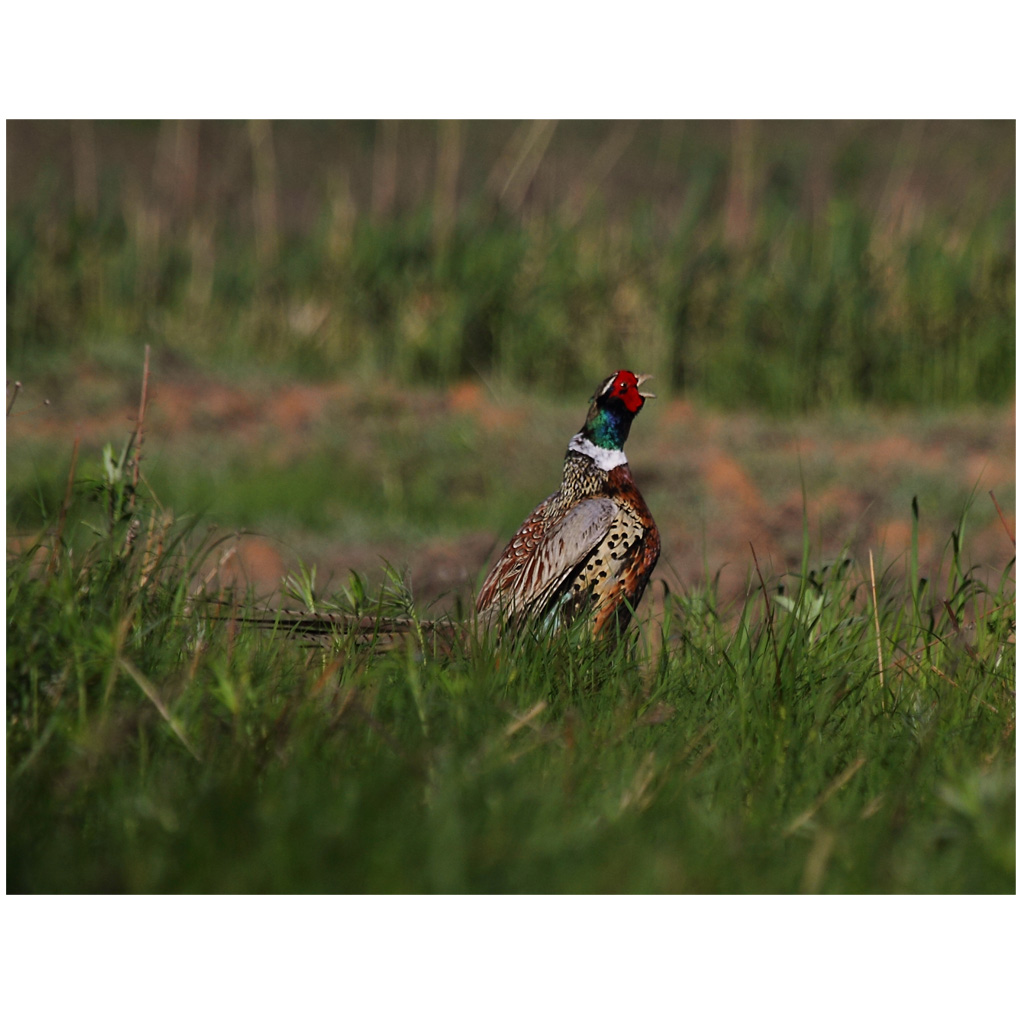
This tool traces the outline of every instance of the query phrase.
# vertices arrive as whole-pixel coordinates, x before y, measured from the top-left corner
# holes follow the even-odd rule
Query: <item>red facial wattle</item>
[[[631,372],[627,370],[619,370],[609,392],[621,400],[629,412],[634,415],[642,408],[645,399],[640,393],[638,388],[639,382],[637,377]]]

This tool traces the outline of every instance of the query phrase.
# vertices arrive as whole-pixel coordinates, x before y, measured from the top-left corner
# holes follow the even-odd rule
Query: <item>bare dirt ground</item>
[[[805,515],[816,560],[827,561],[846,551],[865,565],[870,550],[878,572],[901,571],[911,539],[911,498],[919,494],[921,571],[938,574],[965,499],[974,489],[966,551],[982,578],[994,584],[1015,553],[1015,408],[937,415],[861,413],[786,423],[752,415],[730,415],[696,409],[684,400],[661,400],[635,427],[629,445],[632,469],[661,528],[663,552],[651,591],[656,608],[664,596],[663,582],[675,592],[695,588],[717,575],[720,596],[733,600],[757,584],[753,551],[761,574],[774,585],[801,566]],[[377,580],[384,560],[406,569],[414,594],[422,607],[446,611],[457,599],[470,602],[474,586],[511,531],[507,525],[411,543],[398,535],[374,546],[352,542],[341,523],[334,536],[240,536],[225,547],[220,579],[272,595],[301,559],[318,566],[318,582],[343,584],[351,568]],[[215,433],[219,443],[251,450],[253,460],[280,459],[313,443],[328,411],[352,397],[348,384],[270,386],[258,392],[192,376],[154,382],[147,412],[147,431],[165,446],[188,446]],[[8,450],[26,432],[99,443],[124,436],[136,413],[138,399],[126,393],[106,393],[87,410],[60,405],[8,422]],[[444,392],[387,392],[410,413],[431,422],[458,415],[472,418],[486,439],[508,438],[529,428],[528,406],[495,401],[477,384],[463,384]],[[536,501],[544,497],[557,466],[538,470]]]

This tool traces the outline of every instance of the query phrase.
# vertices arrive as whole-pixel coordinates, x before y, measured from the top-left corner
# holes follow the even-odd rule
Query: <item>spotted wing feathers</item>
[[[606,536],[620,509],[610,498],[594,497],[580,501],[552,522],[548,522],[548,498],[521,526],[484,582],[477,603],[478,613],[483,617],[510,621],[529,615],[543,615],[560,594],[568,579],[577,573],[587,558]]]

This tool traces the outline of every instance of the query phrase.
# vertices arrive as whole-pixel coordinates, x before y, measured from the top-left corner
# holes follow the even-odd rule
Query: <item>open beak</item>
[[[652,374],[641,374],[637,376],[637,385],[640,386],[652,378]],[[657,398],[654,394],[649,392],[639,391],[638,393],[644,398]]]

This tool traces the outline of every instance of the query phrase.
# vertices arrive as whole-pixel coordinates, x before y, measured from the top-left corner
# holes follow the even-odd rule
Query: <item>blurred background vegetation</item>
[[[864,403],[942,407],[1005,402],[1013,397],[1015,139],[1013,122],[106,122],[7,122],[7,376],[48,375],[51,390],[66,386],[69,368],[85,361],[135,381],[147,342],[165,375],[178,366],[240,374],[273,371],[297,378],[365,380],[382,374],[398,383],[436,385],[471,378],[560,394],[585,391],[619,364],[655,373],[660,389],[724,409],[752,408],[782,414]]]

